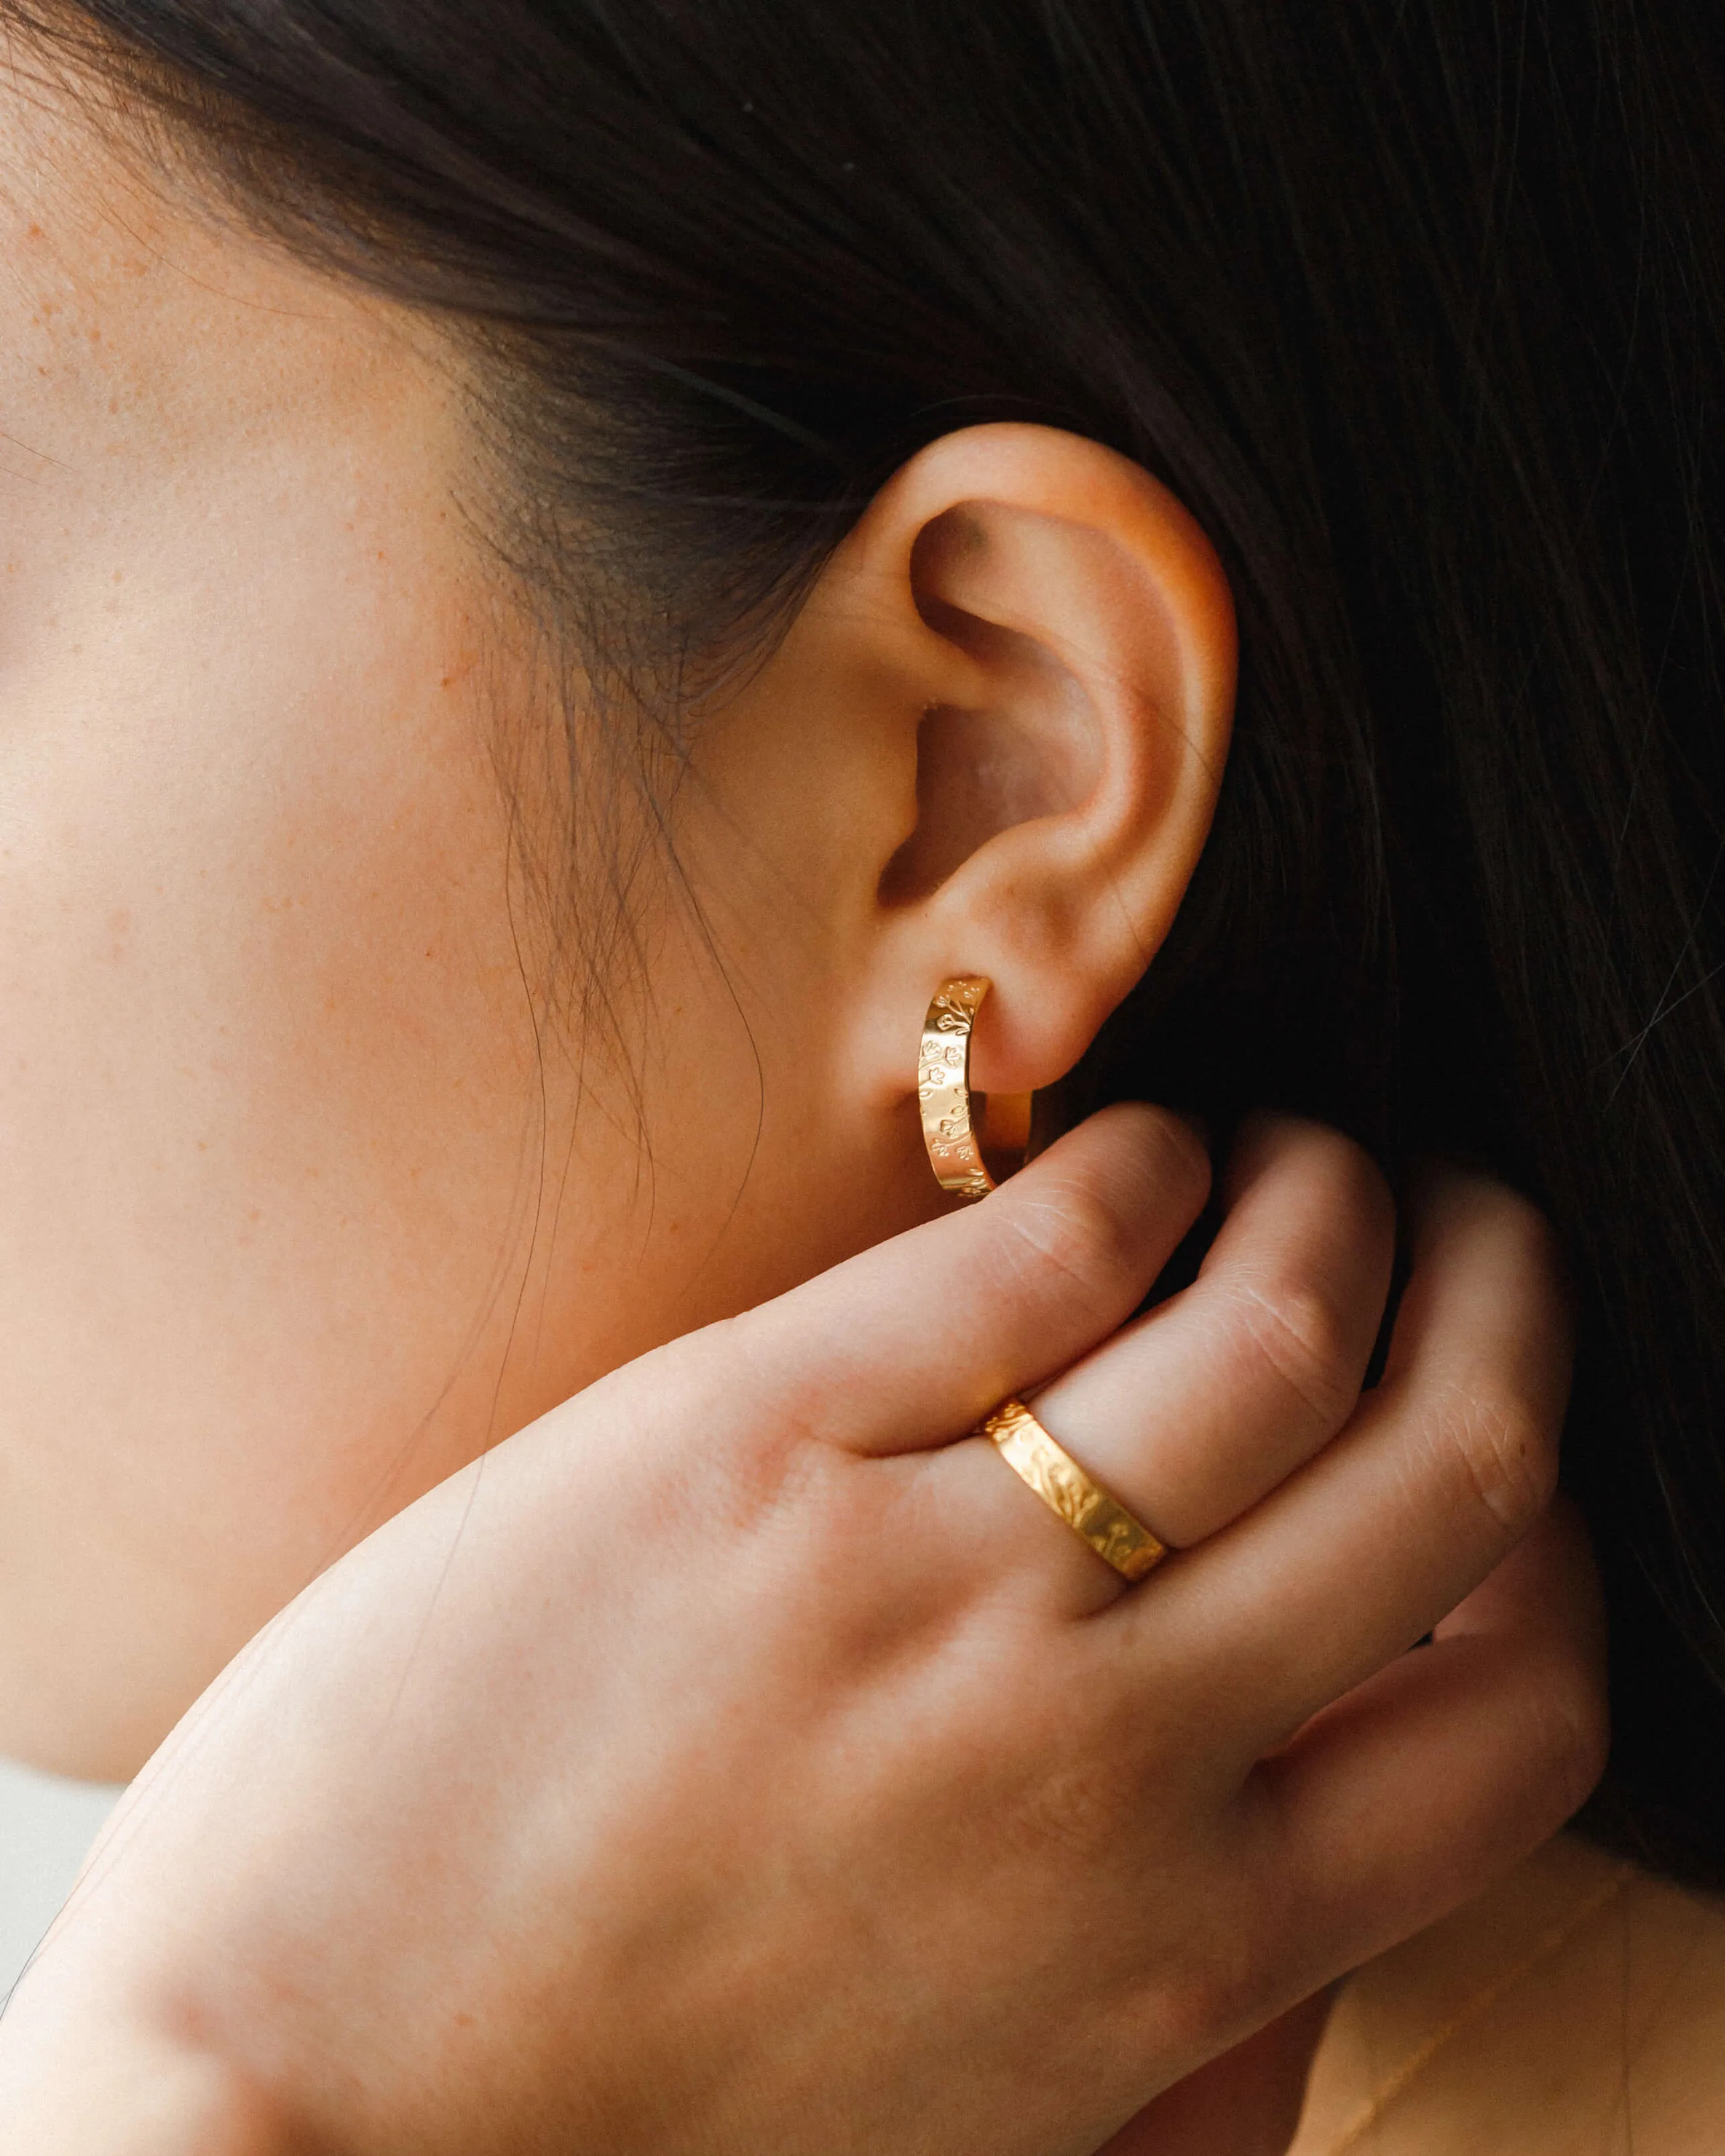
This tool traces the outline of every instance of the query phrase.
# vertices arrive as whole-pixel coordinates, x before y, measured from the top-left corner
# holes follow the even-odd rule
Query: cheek
[[[504,897],[504,838],[465,631],[414,600],[449,579],[360,541],[295,552],[271,525],[267,560],[245,558],[245,531],[217,522],[207,556],[158,564],[118,539],[100,598],[13,640],[4,670],[0,756],[0,1332],[1,1576],[32,1637],[47,1642],[71,1580],[74,1628],[184,1599],[183,1625],[226,1649],[373,1516],[449,1468],[444,1430],[506,1245],[533,1086],[533,1042]],[[248,594],[239,607],[187,593]]]

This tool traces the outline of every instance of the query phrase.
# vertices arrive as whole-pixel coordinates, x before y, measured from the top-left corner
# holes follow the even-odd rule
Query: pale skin
[[[970,429],[922,451],[862,516],[780,644],[701,719],[670,824],[684,881],[649,867],[629,895],[650,996],[619,966],[603,1035],[581,1026],[525,856],[557,823],[518,745],[561,721],[521,614],[469,515],[482,490],[454,355],[419,324],[272,251],[107,151],[75,108],[14,85],[0,96],[0,967],[4,968],[0,1744],[67,1772],[144,1777],[0,2030],[0,2120],[31,2151],[978,2151],[1271,2149],[1308,2029],[1220,2088],[1194,2071],[1515,1861],[1574,1810],[1600,1760],[1596,1627],[1584,1558],[1547,1508],[1568,1377],[1566,1324],[1543,1228],[1507,1193],[1440,1174],[1412,1219],[1418,1261],[1385,1383],[1361,1401],[1395,1233],[1382,1180],[1345,1141],[1302,1124],[1255,1127],[1225,1170],[1226,1223],[1196,1287],[1127,1322],[1209,1187],[1199,1137],[1158,1109],[1119,1108],[1070,1133],[983,1205],[952,1214],[922,1158],[913,1096],[916,1032],[932,988],[956,973],[989,977],[975,1076],[1001,1091],[1053,1085],[1156,957],[1203,851],[1227,753],[1237,653],[1225,577],[1182,505],[1124,459],[1052,429]],[[1129,1593],[967,1430],[1008,1390],[1036,1389],[1046,1423],[1184,1554]]]

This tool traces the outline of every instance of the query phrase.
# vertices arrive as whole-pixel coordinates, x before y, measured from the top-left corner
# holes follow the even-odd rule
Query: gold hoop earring
[[[976,1017],[992,983],[983,977],[958,977],[943,983],[931,1004],[923,1026],[918,1060],[917,1086],[923,1134],[932,1168],[942,1189],[971,1198],[981,1198],[997,1187],[997,1173],[1003,1177],[1020,1165],[1029,1138],[1031,1093],[988,1096],[973,1093],[969,1076],[970,1045]]]

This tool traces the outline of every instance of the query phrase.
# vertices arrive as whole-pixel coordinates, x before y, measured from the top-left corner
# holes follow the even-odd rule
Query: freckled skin
[[[85,119],[0,95],[0,1748],[80,1774],[126,1774],[261,1621],[378,1520],[603,1370],[691,1326],[751,1303],[929,1210],[911,1126],[865,1128],[844,1096],[840,955],[797,940],[783,874],[728,901],[727,952],[750,955],[735,988],[651,875],[637,899],[654,998],[619,989],[624,1048],[606,1051],[549,1021],[543,909],[511,870],[496,744],[562,721],[464,505],[475,480],[455,366],[422,329],[265,249],[103,151]],[[789,973],[811,1017],[793,1042],[773,1034]],[[750,792],[766,829],[777,813],[769,783]]]

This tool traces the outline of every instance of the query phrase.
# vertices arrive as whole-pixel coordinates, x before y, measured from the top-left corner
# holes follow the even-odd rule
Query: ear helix
[[[975,1019],[992,983],[983,977],[958,977],[944,983],[935,995],[924,1021],[918,1060],[917,1087],[923,1134],[932,1168],[942,1189],[971,1198],[983,1197],[1021,1164],[1029,1138],[1032,1094],[983,1095],[973,1092],[969,1077],[970,1048]]]

